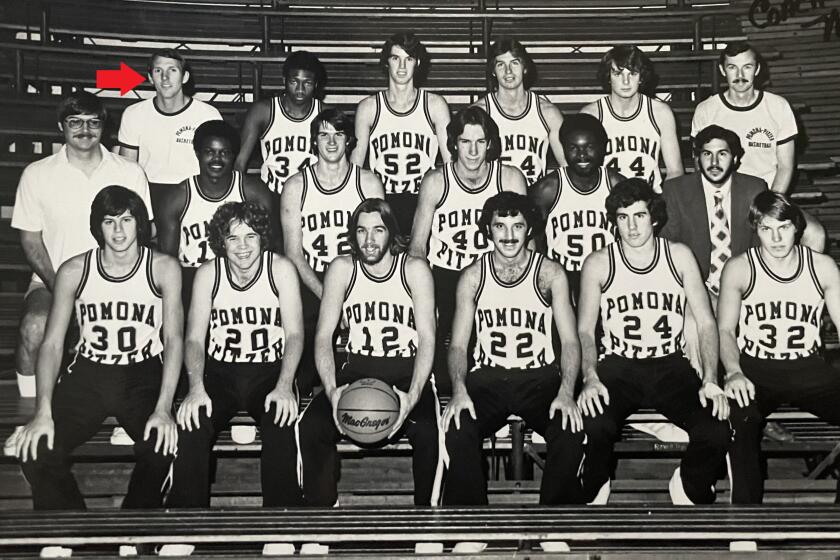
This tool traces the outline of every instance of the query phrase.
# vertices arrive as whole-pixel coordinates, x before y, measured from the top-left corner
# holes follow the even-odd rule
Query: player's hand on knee
[[[724,386],[724,392],[728,398],[734,399],[742,408],[748,406],[751,401],[755,398],[755,385],[741,372],[737,372],[727,377]]]
[[[190,389],[189,393],[180,406],[176,414],[176,420],[178,425],[183,429],[187,431],[192,431],[193,427],[198,430],[200,426],[200,412],[202,407],[206,407],[206,416],[209,418],[212,414],[212,401],[203,386]]]
[[[577,400],[577,403],[584,416],[594,417],[605,412],[601,402],[602,398],[605,406],[609,405],[609,393],[605,385],[598,379],[592,379],[585,382],[584,386]]]
[[[559,410],[562,417],[561,427],[564,431],[568,425],[570,430],[575,434],[584,428],[580,409],[572,396],[566,393],[559,393],[551,403],[549,410],[549,418],[551,421]]]
[[[393,438],[400,429],[416,403],[413,403],[407,392],[402,391],[395,386],[392,386],[392,389],[398,397],[400,405],[399,415],[395,423],[393,428],[386,438],[390,439]]]
[[[474,404],[466,391],[461,391],[454,394],[445,408],[441,420],[441,428],[444,432],[448,429],[450,422],[454,419],[456,429],[460,430],[460,419],[462,411],[467,410],[474,421],[478,419],[475,411]]]
[[[159,411],[155,410],[146,422],[143,439],[147,441],[151,435],[152,430],[156,430],[156,439],[154,449],[155,453],[161,453],[164,455],[174,455],[177,450],[177,439],[178,437],[177,426],[171,414],[167,411]]]
[[[338,417],[338,404],[342,394],[350,386],[346,383],[345,385],[337,386],[334,390],[331,395],[328,395],[332,408],[332,414],[334,423],[337,429],[342,435],[347,435],[341,424]]]
[[[293,425],[298,416],[298,403],[291,386],[279,385],[266,395],[264,406],[265,412],[269,412],[273,403],[275,407],[274,423],[282,427]]]
[[[51,416],[36,415],[23,429],[17,440],[15,454],[22,462],[28,461],[30,457],[34,460],[37,460],[37,448],[41,437],[46,437],[48,449],[52,450],[54,441],[54,423]]]
[[[729,416],[729,404],[723,390],[715,383],[708,382],[703,384],[699,392],[700,402],[704,408],[708,406],[708,403],[711,403],[713,416],[720,420],[726,420]]]

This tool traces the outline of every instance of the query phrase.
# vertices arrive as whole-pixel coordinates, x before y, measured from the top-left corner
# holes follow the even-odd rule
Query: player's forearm
[[[52,291],[55,285],[56,274],[40,233],[35,237],[31,234],[21,235],[21,242],[25,257],[29,265],[46,286]]]
[[[719,329],[720,359],[727,375],[741,371],[740,362],[740,351],[737,344],[735,333],[728,329]]]
[[[53,343],[48,341],[44,341],[39,350],[36,372],[36,416],[52,417],[52,400],[54,389],[60,368],[61,356],[63,348],[63,344]]]
[[[318,374],[325,392],[330,399],[335,391],[336,387],[335,360],[333,352],[332,335],[317,333],[316,335],[314,348],[316,367]]]
[[[156,404],[155,411],[160,412],[171,413],[174,396],[180,374],[183,357],[183,339],[179,336],[167,336],[164,341],[163,370],[160,393]]]
[[[205,350],[203,342],[188,339],[186,343],[184,352],[185,356],[184,362],[187,370],[190,390],[203,388],[203,376],[205,364]]]
[[[575,386],[580,368],[581,358],[579,345],[577,341],[562,341],[560,360],[561,382],[560,393],[569,395],[571,398],[574,394]]]
[[[287,250],[287,256],[294,264],[303,285],[307,288],[320,299],[323,297],[323,284],[306,259],[300,251],[294,251],[290,254]]]
[[[717,327],[713,319],[709,321],[698,322],[697,327],[703,373],[703,383],[717,383],[717,371],[719,355],[719,343]]]
[[[294,382],[296,372],[302,355],[304,343],[304,338],[302,330],[296,330],[293,332],[286,332],[281,369],[277,384],[278,387],[282,387],[291,388]]]
[[[427,254],[428,236],[419,236],[412,236],[409,246],[409,254],[410,256],[426,260]]]
[[[452,386],[453,396],[466,391],[465,381],[468,365],[466,349],[451,346],[448,353],[448,365]]]
[[[579,336],[581,357],[581,369],[584,382],[594,379],[598,379],[597,372],[597,348],[593,334],[579,332]]]
[[[793,176],[793,166],[779,165],[771,187],[770,187],[772,191],[784,194],[788,192]]]
[[[432,369],[434,357],[434,334],[431,334],[432,341],[429,343],[420,342],[415,358],[412,377],[408,393],[411,405],[414,406],[419,399],[423,389],[429,378]]]

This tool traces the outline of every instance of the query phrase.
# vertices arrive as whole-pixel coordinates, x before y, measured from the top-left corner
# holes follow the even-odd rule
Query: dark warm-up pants
[[[508,370],[497,368],[480,369],[468,374],[465,381],[468,393],[474,404],[477,420],[473,420],[468,411],[463,411],[460,416],[460,429],[455,428],[454,419],[446,430],[446,446],[449,460],[444,491],[444,503],[448,505],[464,505],[487,504],[487,483],[482,466],[482,441],[505,424],[509,415],[515,414],[522,418],[533,430],[544,436],[547,444],[547,457],[540,490],[540,504],[580,503],[584,501],[580,482],[578,476],[582,456],[583,432],[574,433],[568,428],[562,429],[562,414],[558,411],[553,419],[549,420],[549,409],[562,383],[556,365],[528,370]]]
[[[700,403],[698,394],[702,383],[684,356],[674,354],[666,357],[645,359],[629,359],[613,355],[605,356],[598,365],[598,376],[609,392],[610,405],[604,406],[604,413],[593,417],[583,416],[587,442],[583,467],[583,484],[587,501],[591,501],[610,476],[614,443],[620,438],[622,428],[628,416],[641,407],[651,407],[661,413],[670,421],[689,433],[689,443],[681,463],[681,478],[687,497],[696,504],[713,503],[715,498],[712,488],[721,472],[730,440],[730,430],[727,422],[715,419],[711,413],[711,406],[704,408]]]
[[[831,367],[818,355],[798,359],[784,360],[771,360],[755,358],[742,354],[740,361],[743,373],[755,384],[755,398],[747,407],[741,408],[734,399],[729,401],[732,406],[730,419],[734,432],[734,438],[730,452],[732,503],[761,503],[763,498],[764,480],[760,445],[767,416],[782,403],[790,403],[834,425],[840,425],[840,371]],[[840,481],[838,481],[836,502],[840,503]]]
[[[334,423],[331,404],[325,393],[320,392],[301,415],[299,422],[299,433],[301,450],[303,486],[306,503],[311,506],[333,506],[337,500],[337,483],[340,475],[336,444],[342,438]],[[404,434],[409,438],[413,451],[414,503],[418,505],[435,505],[437,501],[434,490],[436,478],[442,470],[438,424],[439,404],[432,380],[425,386],[417,403],[394,438],[383,441],[381,445],[397,440]],[[344,385],[364,377],[375,377],[406,392],[410,387],[414,358],[380,358],[364,357],[351,354],[346,364],[337,377],[337,385]]]
[[[145,425],[157,402],[161,386],[162,366],[160,359],[156,357],[137,364],[122,366],[98,364],[78,356],[65,373],[61,375],[55,388],[52,405],[55,434],[53,450],[47,449],[46,438],[40,438],[38,449],[38,459],[22,463],[22,470],[32,488],[34,509],[85,509],[85,503],[71,470],[70,452],[97,434],[107,416],[114,416],[134,442],[136,462],[122,506],[126,508],[157,508],[162,506],[163,486],[173,458],[154,451],[157,434],[153,431],[148,441],[143,440]]]
[[[212,447],[219,433],[227,427],[238,411],[245,410],[258,423],[262,443],[260,471],[264,506],[270,507],[302,505],[302,496],[297,480],[297,449],[294,425],[282,427],[274,423],[276,406],[272,405],[267,413],[264,408],[265,397],[276,385],[280,369],[280,361],[267,364],[225,363],[207,358],[204,379],[206,391],[212,402],[212,414],[208,419],[205,408],[201,409],[199,428],[188,431],[179,428],[178,454],[174,464],[173,486],[166,504],[170,507],[210,507],[210,463]]]

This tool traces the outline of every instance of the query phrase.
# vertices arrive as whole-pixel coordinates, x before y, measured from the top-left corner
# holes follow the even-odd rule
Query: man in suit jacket
[[[663,184],[663,194],[668,210],[668,220],[658,235],[671,240],[687,244],[693,251],[701,268],[701,273],[714,300],[719,287],[720,271],[725,263],[719,256],[715,264],[716,271],[711,271],[715,250],[712,240],[716,212],[722,209],[726,231],[721,235],[724,239],[721,243],[728,244],[728,255],[722,253],[728,258],[744,252],[756,242],[748,220],[749,209],[755,196],[768,188],[765,180],[736,172],[744,152],[738,134],[716,125],[710,125],[698,133],[694,140],[696,172],[668,180]],[[715,199],[721,200],[716,207]]]

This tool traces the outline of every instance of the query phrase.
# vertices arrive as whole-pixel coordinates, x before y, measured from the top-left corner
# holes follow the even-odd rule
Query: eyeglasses
[[[97,130],[102,128],[103,122],[102,120],[98,118],[84,119],[76,117],[65,118],[65,123],[70,130],[79,130],[85,125],[92,130]]]

